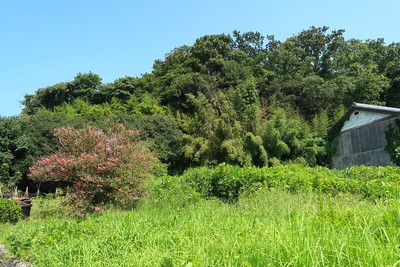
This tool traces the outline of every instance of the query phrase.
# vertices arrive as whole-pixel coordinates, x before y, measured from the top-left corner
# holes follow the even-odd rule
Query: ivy
[[[395,127],[391,124],[388,125],[387,130],[385,133],[385,137],[387,142],[385,149],[390,155],[392,160],[395,164],[399,166],[400,164],[400,135],[398,131],[398,130],[400,126],[400,119],[395,119],[395,123],[396,127]]]

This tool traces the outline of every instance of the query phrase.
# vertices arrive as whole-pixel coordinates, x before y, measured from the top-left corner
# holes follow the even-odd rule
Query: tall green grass
[[[176,199],[171,196],[171,201],[150,198],[143,202],[136,210],[122,212],[114,211],[89,217],[85,219],[39,218],[33,215],[31,219],[14,225],[0,225],[0,242],[6,244],[12,253],[29,261],[36,266],[286,266],[400,266],[400,230],[399,199],[381,200],[373,202],[352,196],[330,196],[311,192],[295,194],[279,190],[273,191],[263,189],[252,195],[240,197],[236,203],[228,204],[215,199],[191,201],[182,198],[183,203],[179,203],[180,194],[174,192]]]

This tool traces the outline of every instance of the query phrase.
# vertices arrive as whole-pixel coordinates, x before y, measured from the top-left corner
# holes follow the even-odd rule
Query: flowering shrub
[[[131,207],[144,193],[142,181],[153,174],[160,162],[139,138],[140,132],[126,129],[122,124],[113,124],[106,133],[92,126],[88,126],[82,129],[78,130],[67,127],[63,127],[55,130],[55,135],[58,139],[61,146],[58,152],[40,159],[29,168],[29,177],[36,182],[51,181],[67,181],[73,183],[72,191],[68,199],[69,203],[85,211],[99,211],[102,205],[111,203],[124,208]]]

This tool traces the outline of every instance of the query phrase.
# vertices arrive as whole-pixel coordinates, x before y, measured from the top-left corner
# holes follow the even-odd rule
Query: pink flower
[[[100,211],[100,209],[97,205],[96,207],[95,205],[94,210],[96,212]]]
[[[93,154],[93,157],[97,157],[98,155],[95,151]]]

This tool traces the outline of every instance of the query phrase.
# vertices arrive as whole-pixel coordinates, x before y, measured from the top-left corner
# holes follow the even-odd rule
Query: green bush
[[[231,166],[222,164],[214,168],[208,168],[204,167],[189,169],[182,176],[182,181],[189,185],[203,197],[208,198],[215,197],[225,201],[236,201],[241,194],[249,194],[261,188],[272,190],[279,189],[294,193],[318,192],[332,195],[343,194],[349,194],[358,195],[368,199],[391,198],[398,198],[400,195],[400,168],[396,167],[374,167],[358,166],[340,171],[321,167],[310,168],[295,164],[285,165],[267,168],[247,167],[242,168],[237,166]]]
[[[21,217],[21,207],[19,202],[13,200],[5,199],[0,198],[0,223],[14,223],[18,222]]]
[[[189,184],[203,197],[207,198],[214,197],[228,201],[236,200],[238,197],[241,189],[243,188],[245,179],[243,177],[243,169],[239,167],[235,166],[225,165],[220,165],[213,169],[204,167],[190,169],[183,174],[183,180]]]

